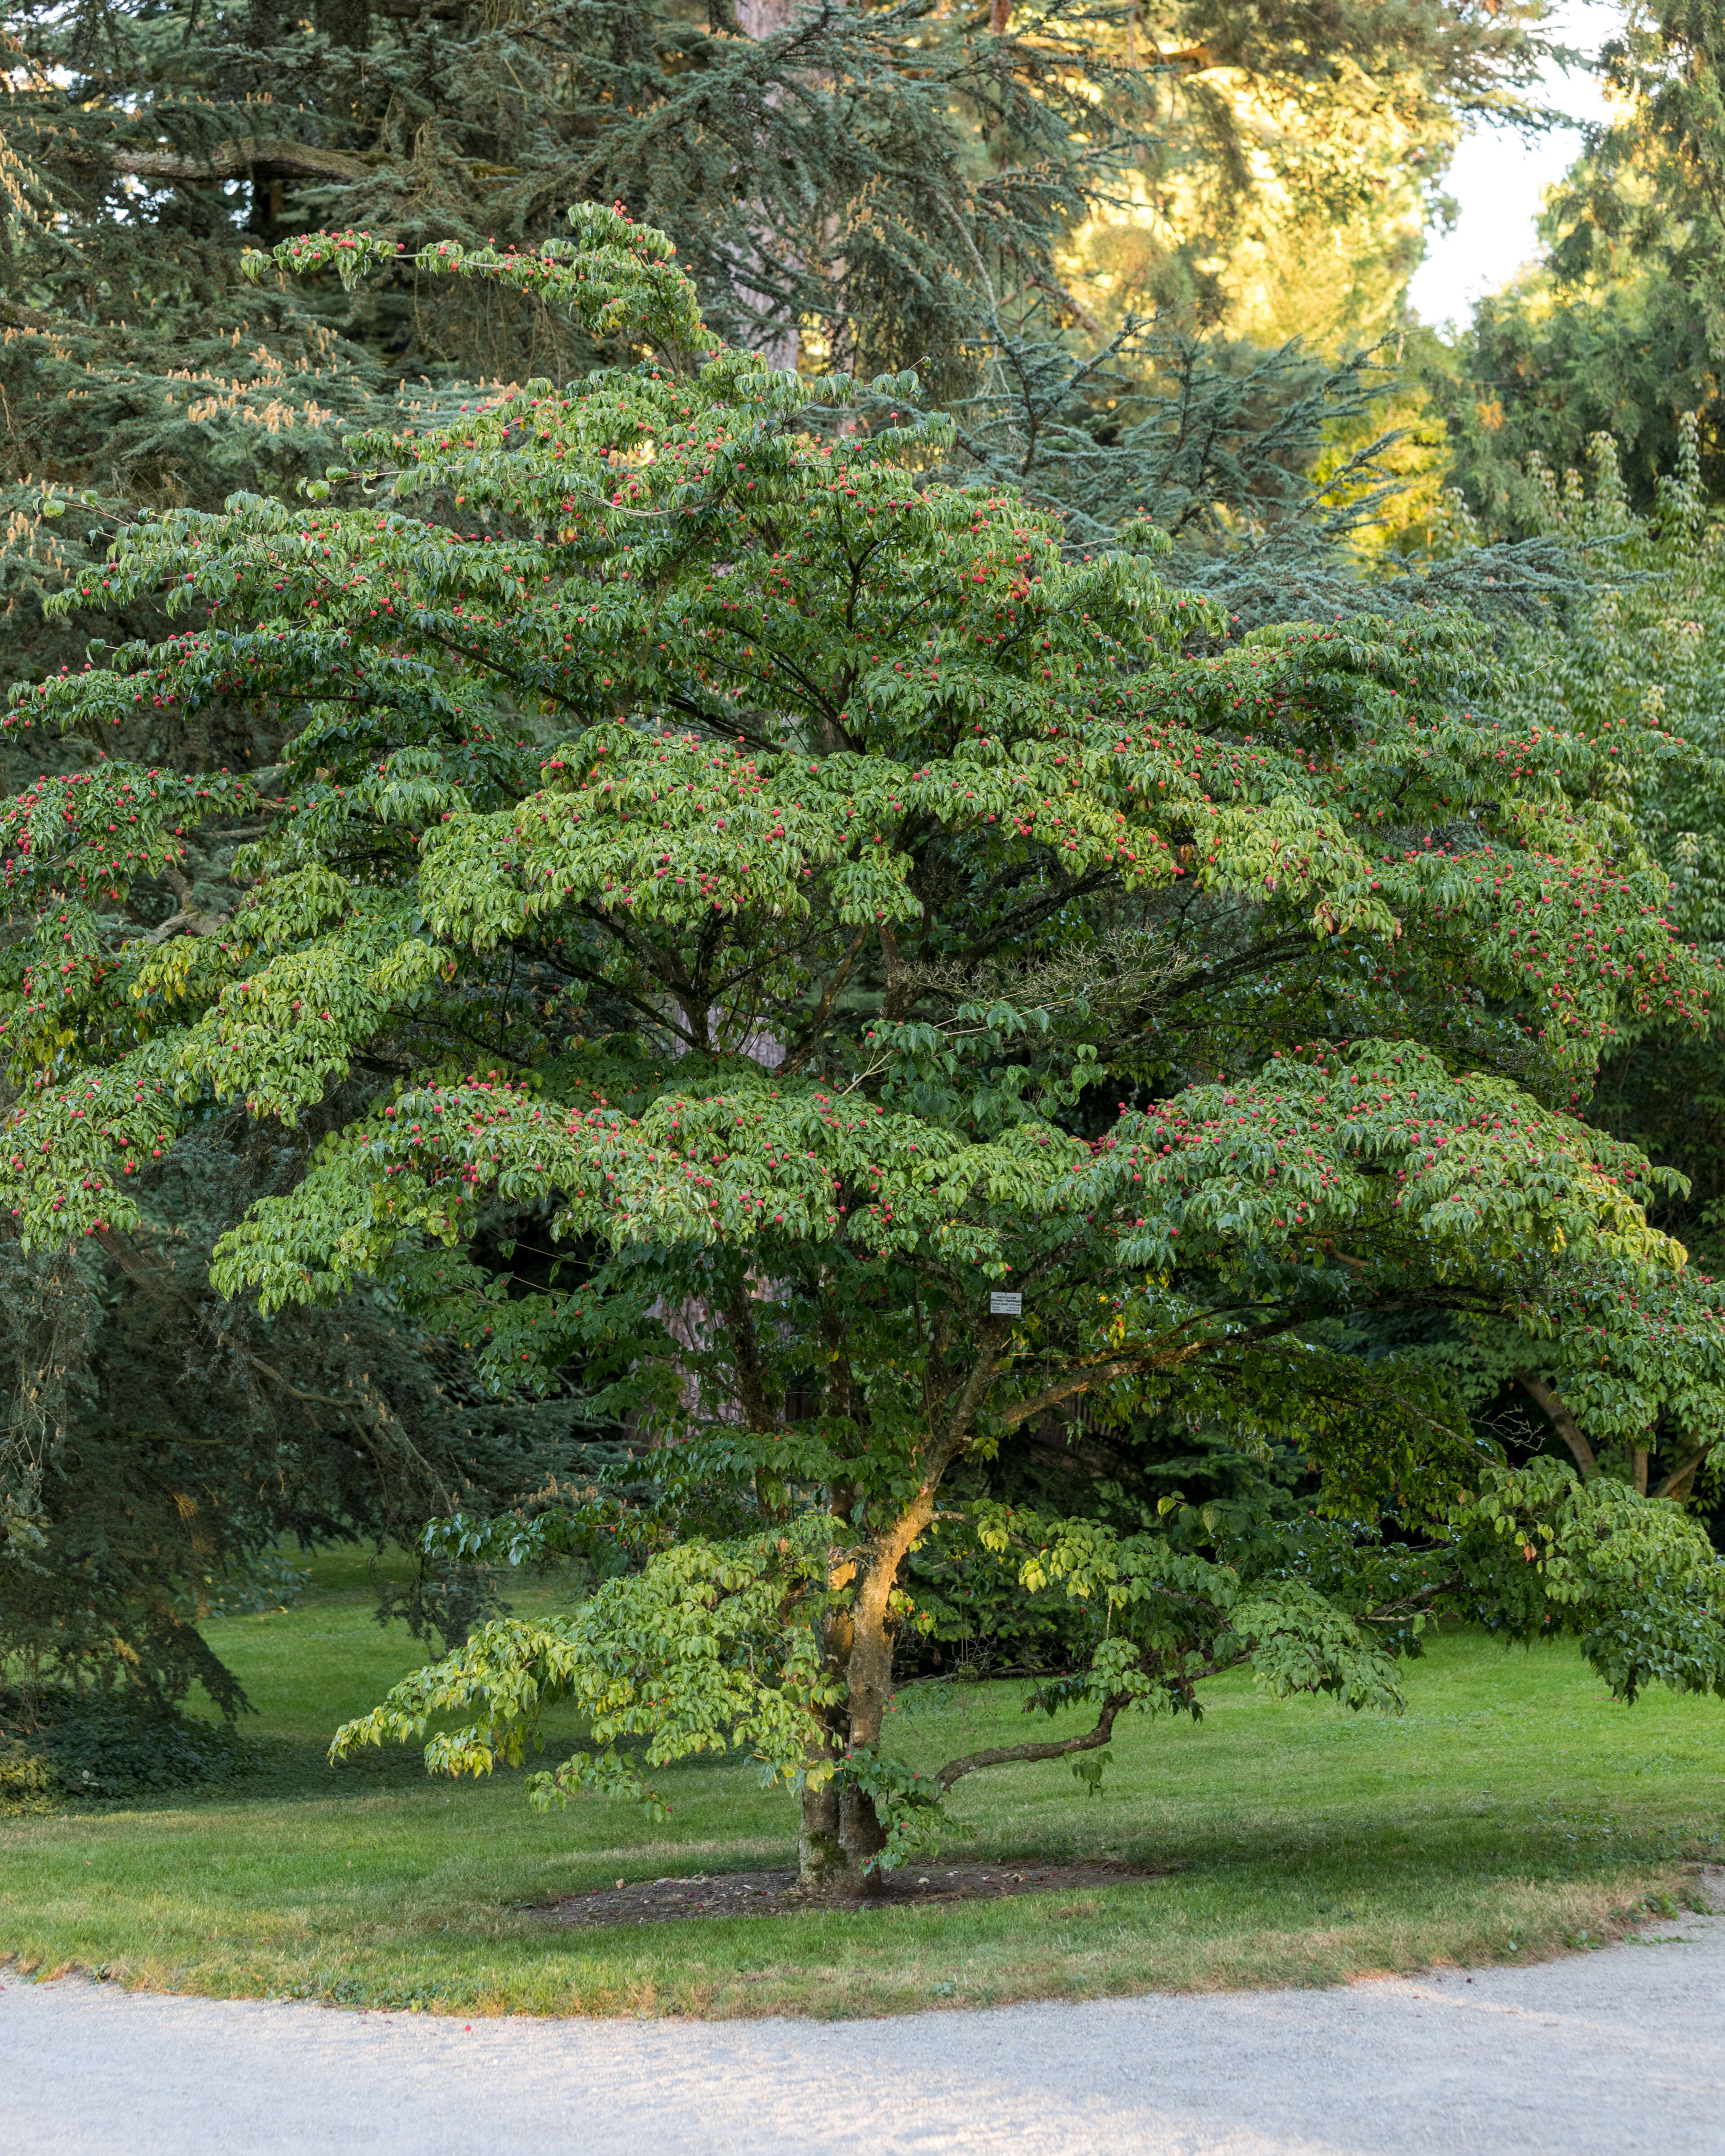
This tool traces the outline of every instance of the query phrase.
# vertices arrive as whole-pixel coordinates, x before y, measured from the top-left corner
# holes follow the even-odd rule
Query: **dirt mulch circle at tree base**
[[[1175,1866],[1151,1869],[1111,1863],[914,1865],[884,1876],[876,1892],[860,1902],[811,1896],[798,1889],[797,1872],[789,1868],[662,1878],[564,1897],[550,1902],[526,1905],[523,1912],[559,1926],[590,1927],[739,1915],[778,1915],[818,1909],[865,1912],[1066,1890],[1119,1887],[1166,1876]]]

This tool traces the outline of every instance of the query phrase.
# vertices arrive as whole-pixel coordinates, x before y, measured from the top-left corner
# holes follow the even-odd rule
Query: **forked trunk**
[[[846,1697],[834,1710],[827,1733],[828,1758],[842,1758],[848,1752],[877,1748],[891,1688],[894,1640],[889,1620],[889,1599],[901,1558],[923,1523],[924,1506],[915,1506],[875,1546],[860,1574],[852,1608],[833,1623],[828,1635],[829,1665],[845,1686]],[[799,1883],[808,1892],[862,1899],[881,1890],[877,1861],[887,1839],[872,1796],[840,1779],[803,1794],[799,1840]]]
[[[960,1451],[997,1366],[1000,1323],[991,1320],[985,1349],[954,1398],[944,1426],[924,1450],[922,1486],[903,1512],[860,1551],[834,1551],[833,1587],[855,1583],[850,1605],[834,1614],[826,1635],[828,1670],[844,1686],[844,1697],[831,1711],[824,1736],[824,1758],[840,1762],[848,1753],[877,1752],[891,1697],[895,1638],[891,1599],[904,1559],[934,1517],[936,1491],[947,1469]],[[860,1897],[880,1892],[882,1882],[877,1861],[888,1838],[871,1796],[839,1779],[803,1797],[799,1844],[799,1881],[809,1892]],[[883,947],[891,951],[890,932],[883,929]]]
[[[875,1863],[886,1839],[872,1798],[864,1792],[838,1779],[803,1792],[799,1835],[799,1885],[809,1893],[840,1898],[864,1898],[880,1891],[880,1876]],[[883,1665],[890,1692],[892,1643],[883,1627],[868,1627],[880,1636],[865,1638],[860,1609],[835,1621],[829,1635],[829,1665],[847,1686],[848,1697],[832,1711],[826,1738],[826,1757],[840,1760],[850,1749],[878,1743],[880,1713],[869,1713]]]
[[[820,1790],[803,1793],[799,1837],[799,1885],[809,1893],[833,1898],[861,1900],[880,1892],[881,1876],[875,1863],[886,1837],[871,1798],[861,1791],[829,1784]]]

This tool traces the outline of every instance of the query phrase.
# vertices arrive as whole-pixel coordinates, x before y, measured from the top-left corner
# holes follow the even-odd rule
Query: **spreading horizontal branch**
[[[1140,1375],[1199,1351],[1204,1343],[1199,1342],[1178,1356],[1153,1353],[1113,1358],[1072,1370],[1056,1383],[1039,1394],[1003,1411],[1001,1419],[1008,1428],[1014,1428],[1072,1397],[1121,1378]]]
[[[1097,1723],[1089,1731],[1069,1738],[993,1748],[954,1758],[940,1769],[936,1779],[943,1794],[964,1776],[977,1770],[1002,1764],[1043,1761],[1076,1755],[1103,1748],[1109,1741],[1117,1714],[1129,1703],[1130,1695],[1122,1691],[1108,1696]]]
[[[1155,1348],[1125,1355],[1104,1353],[1081,1360],[1040,1394],[1004,1409],[1001,1419],[1011,1429],[1070,1398],[1124,1377],[1142,1375],[1154,1369],[1174,1368],[1214,1344],[1208,1338],[1182,1339],[1180,1336],[1213,1312],[1194,1312],[1172,1328]],[[1289,1329],[1300,1321],[1291,1318],[1257,1329],[1248,1337],[1255,1340]]]
[[[115,171],[150,179],[195,182],[241,177],[255,173],[277,177],[359,181],[371,177],[371,167],[357,157],[279,136],[223,141],[205,152],[194,154],[167,146],[108,145],[103,153]],[[95,162],[90,153],[81,162]]]

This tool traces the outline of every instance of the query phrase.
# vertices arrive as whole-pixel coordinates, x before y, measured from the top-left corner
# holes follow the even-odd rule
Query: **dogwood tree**
[[[655,1763],[739,1746],[801,1791],[804,1876],[858,1891],[932,1825],[947,1789],[979,1767],[1065,1755],[1093,1773],[1122,1712],[1194,1708],[1203,1677],[1244,1663],[1273,1688],[1393,1703],[1395,1659],[1434,1613],[1486,1610],[1514,1634],[1574,1630],[1615,1690],[1725,1681],[1713,1555],[1677,1507],[1494,1455],[1428,1361],[1384,1351],[1389,1319],[1512,1324],[1602,1432],[1671,1414],[1712,1440],[1725,1404],[1721,1298],[1642,1213],[1661,1171],[1579,1119],[1595,1060],[1627,1012],[1708,1022],[1709,971],[1675,941],[1600,750],[1538,724],[1493,722],[1489,670],[1466,622],[1296,624],[1249,635],[1159,578],[1153,531],[1083,555],[1009,492],[932,484],[941,440],[907,377],[874,383],[865,427],[843,381],[799,381],[714,344],[660,235],[583,208],[571,243],[524,254],[431,249],[418,264],[568,309],[619,355],[568,394],[532,382],[475,401],[455,426],[360,439],[313,497],[167,515],[128,531],[85,593],[164,593],[187,626],[20,693],[10,726],[84,740],[85,760],[8,804],[8,1044],[22,1090],[3,1157],[8,1205],[31,1243],[123,1235],[154,1165],[215,1102],[328,1127],[302,1182],[257,1204],[218,1249],[217,1286],[277,1309],[375,1286],[470,1353],[501,1389],[582,1385],[649,1447],[652,1489],[444,1532],[467,1555],[606,1544],[626,1557],[563,1619],[491,1623],[339,1736],[336,1748],[429,1729],[432,1766],[469,1772],[525,1758],[544,1705],[573,1701],[590,1740],[533,1785],[543,1802],[588,1789],[652,1796]],[[906,1563],[919,1545],[1007,1568],[1025,1592],[1063,1594],[1091,1631],[1088,1658],[1037,1698],[1081,1722],[917,1776],[883,1745],[896,1641],[922,1617]],[[1299,1529],[1177,1505],[1134,1530],[1018,1512],[986,1496],[986,1464],[1079,1406],[1103,1421],[1156,1410],[1305,1450],[1324,1496]],[[105,752],[131,720],[215,702],[285,748],[249,768],[169,773]],[[285,244],[257,274],[364,273],[381,244],[355,233]],[[206,882],[170,896],[195,840]]]

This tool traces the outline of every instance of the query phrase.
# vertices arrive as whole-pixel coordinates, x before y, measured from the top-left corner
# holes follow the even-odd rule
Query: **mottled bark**
[[[806,1789],[803,1795],[798,1848],[799,1884],[807,1891],[821,1893],[843,1891],[845,1868],[840,1840],[840,1809],[837,1786],[830,1782],[819,1789]]]
[[[975,1419],[997,1369],[1003,1326],[989,1325],[978,1359],[963,1383],[947,1401],[924,1447],[922,1477],[911,1502],[861,1548],[837,1556],[832,1584],[851,1590],[850,1602],[829,1622],[826,1642],[829,1668],[845,1686],[845,1698],[828,1731],[826,1758],[878,1748],[891,1694],[895,1632],[890,1601],[903,1560],[933,1519],[940,1481],[969,1440]],[[877,1859],[887,1836],[871,1798],[839,1777],[838,1787],[805,1793],[800,1837],[799,1877],[806,1890],[862,1897],[880,1890]]]

